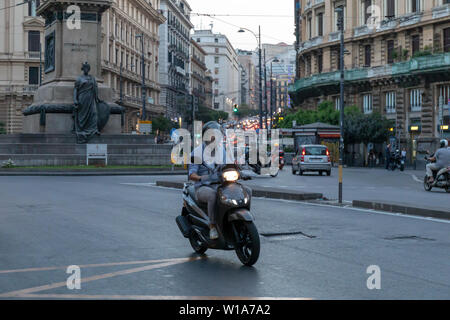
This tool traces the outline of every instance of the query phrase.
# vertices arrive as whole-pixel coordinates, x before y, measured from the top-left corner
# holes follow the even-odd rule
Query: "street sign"
[[[89,160],[92,159],[104,159],[106,165],[108,164],[107,157],[107,144],[87,144],[86,147],[86,165],[89,165]]]
[[[152,121],[144,121],[140,120],[138,123],[139,128],[139,132],[142,134],[150,134],[152,131]]]

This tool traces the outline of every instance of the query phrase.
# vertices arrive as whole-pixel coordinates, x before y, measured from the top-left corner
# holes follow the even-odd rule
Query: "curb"
[[[90,169],[88,170],[59,171],[38,171],[34,170],[26,171],[19,171],[15,172],[11,171],[7,172],[3,171],[0,171],[0,176],[137,176],[148,175],[159,176],[186,175],[187,171],[182,170],[168,171],[151,170],[131,171],[117,170],[97,171]]]
[[[301,201],[310,200],[317,200],[323,198],[323,194],[317,193],[293,192],[286,192],[285,190],[269,188],[257,187],[251,186],[252,192],[253,197],[263,197],[272,199],[293,200]],[[183,182],[169,181],[156,181],[156,186],[172,188],[181,189],[183,188],[184,184]]]
[[[437,218],[441,219],[450,220],[450,211],[446,211],[436,210],[424,208],[404,206],[399,204],[385,203],[374,202],[370,201],[354,200],[352,203],[353,207],[389,212],[402,214],[409,215],[426,217]]]

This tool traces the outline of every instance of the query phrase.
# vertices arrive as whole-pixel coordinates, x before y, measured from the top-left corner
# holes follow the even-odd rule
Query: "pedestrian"
[[[402,150],[401,154],[402,160],[406,162],[407,152],[405,146]]]
[[[388,144],[385,151],[386,155],[386,165],[385,167],[388,171],[390,163],[391,159],[391,152],[390,147],[391,149],[391,144]]]

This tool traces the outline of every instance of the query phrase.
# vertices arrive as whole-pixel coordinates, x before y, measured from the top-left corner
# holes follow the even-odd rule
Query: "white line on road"
[[[424,181],[420,179],[414,174],[412,174],[413,181],[414,180],[417,182],[421,183]]]

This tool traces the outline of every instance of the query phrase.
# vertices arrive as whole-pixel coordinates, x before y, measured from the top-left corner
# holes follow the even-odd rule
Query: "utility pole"
[[[39,38],[39,61],[40,59],[39,64],[39,86],[43,85],[42,84],[42,48],[41,41]]]
[[[265,120],[266,130],[268,127],[268,110],[267,105],[268,101],[267,90],[267,75],[266,56],[266,51],[264,48],[264,108]]]
[[[120,65],[119,82],[119,86],[120,102],[121,107],[123,104],[123,85],[122,74],[123,64],[121,61]]]
[[[344,54],[344,44],[345,46],[344,37],[344,16],[343,7],[339,7],[335,9],[338,14],[338,26],[340,33],[340,134],[339,157],[339,204],[342,204],[343,200],[343,168],[344,146],[344,110],[345,106],[344,91]]]
[[[262,102],[263,104],[262,97],[262,59],[261,40],[261,28],[259,25],[259,39],[258,43],[259,47],[259,95],[260,103],[259,108],[260,128],[261,130],[263,125],[262,118]]]

